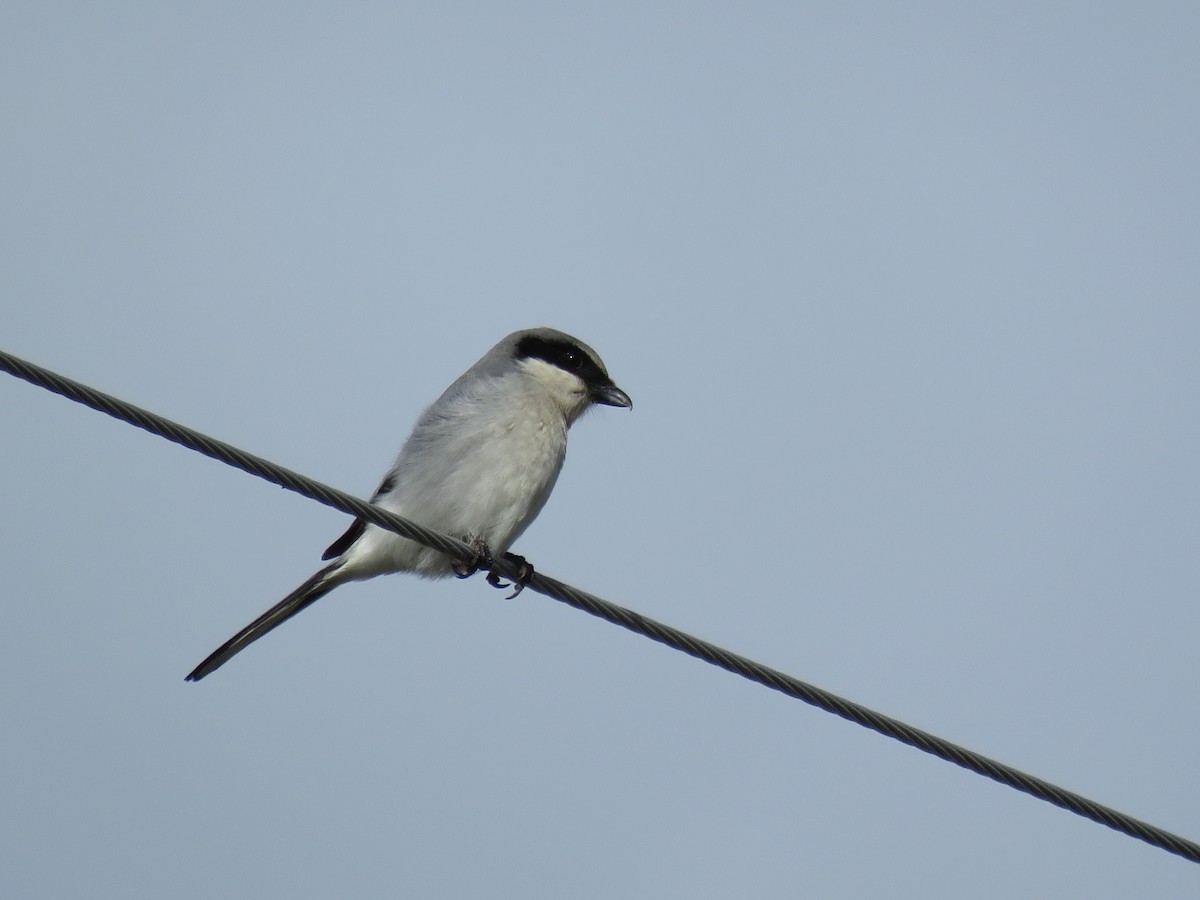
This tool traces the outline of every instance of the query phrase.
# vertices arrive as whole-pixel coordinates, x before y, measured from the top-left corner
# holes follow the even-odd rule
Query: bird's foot
[[[473,558],[466,562],[456,560],[451,563],[451,571],[457,578],[466,578],[481,570],[487,570],[486,580],[490,586],[500,589],[514,587],[513,592],[505,599],[512,599],[519,595],[533,577],[535,569],[524,557],[507,552],[503,555],[505,560],[516,565],[518,569],[518,575],[513,584],[504,581],[497,568],[488,544],[478,537],[468,536],[467,540],[474,554]]]
[[[489,583],[494,576],[491,571],[495,563],[490,549],[485,541],[475,536],[467,536],[466,540],[470,545],[474,555],[470,560],[466,561],[453,560],[451,564],[452,574],[461,579],[469,577],[478,571],[485,569],[489,571]]]
[[[513,585],[515,590],[504,599],[512,599],[518,596],[530,581],[534,574],[534,567],[522,556],[507,552],[504,556],[505,560],[518,566],[518,574]],[[498,588],[509,587],[507,583],[502,582],[496,572],[490,571],[488,577],[489,583]]]

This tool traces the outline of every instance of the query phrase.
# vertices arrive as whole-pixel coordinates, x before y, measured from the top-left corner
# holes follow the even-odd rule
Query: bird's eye
[[[564,350],[562,354],[562,367],[569,370],[578,370],[583,365],[583,359],[581,354],[573,350]]]

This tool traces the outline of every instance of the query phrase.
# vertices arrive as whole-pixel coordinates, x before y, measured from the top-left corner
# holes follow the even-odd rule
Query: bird
[[[207,657],[184,680],[192,682],[203,679],[251,644],[344,583],[396,572],[410,572],[424,578],[465,577],[482,568],[490,569],[494,559],[504,555],[520,565],[521,576],[515,586],[518,593],[533,572],[524,559],[507,551],[543,508],[559,476],[566,455],[568,428],[594,405],[632,409],[632,399],[614,383],[599,355],[588,345],[564,332],[543,327],[517,331],[502,339],[446,389],[423,413],[372,497],[371,503],[430,528],[465,540],[477,555],[473,560],[458,560],[358,518],[321,556],[329,563]],[[487,578],[495,587],[508,587],[490,570]]]

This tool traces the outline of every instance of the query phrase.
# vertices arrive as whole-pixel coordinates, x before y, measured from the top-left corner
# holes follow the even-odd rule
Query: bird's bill
[[[594,403],[624,408],[632,408],[632,400],[626,393],[614,385],[595,386],[591,391],[591,398]]]

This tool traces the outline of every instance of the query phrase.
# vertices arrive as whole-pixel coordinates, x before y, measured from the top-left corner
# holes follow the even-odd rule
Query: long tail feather
[[[339,561],[320,570],[286,597],[236,634],[199,664],[184,680],[192,682],[198,681],[214,671],[242,650],[309,606],[339,585],[343,579],[329,577],[343,564]]]

